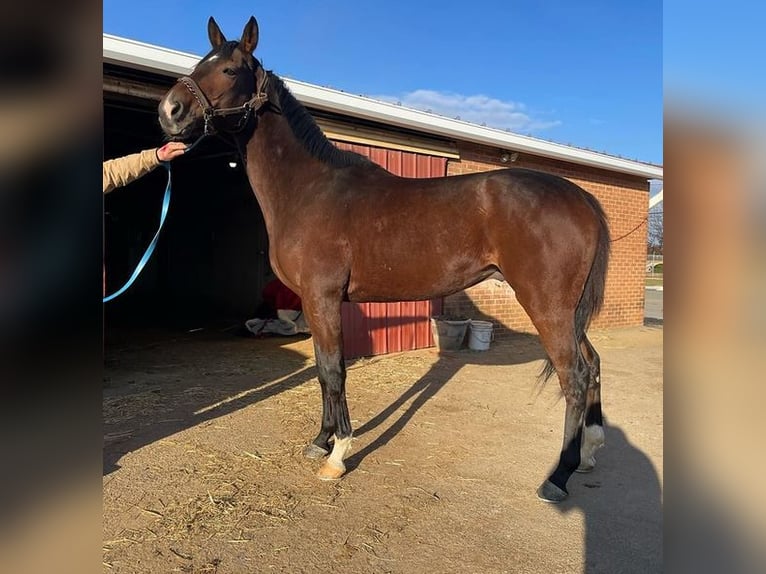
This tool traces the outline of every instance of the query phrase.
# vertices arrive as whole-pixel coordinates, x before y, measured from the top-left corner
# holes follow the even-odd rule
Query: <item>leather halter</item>
[[[192,94],[202,109],[204,120],[204,135],[214,135],[218,131],[212,122],[217,117],[224,117],[237,115],[241,116],[235,128],[231,130],[224,130],[231,133],[237,133],[244,129],[251,115],[268,103],[268,96],[266,92],[269,78],[268,72],[264,72],[264,77],[259,86],[256,86],[255,94],[241,106],[226,108],[215,108],[195,81],[189,76],[180,77],[178,82],[182,83]]]

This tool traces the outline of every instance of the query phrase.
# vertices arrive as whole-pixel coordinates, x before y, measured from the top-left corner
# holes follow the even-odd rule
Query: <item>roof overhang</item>
[[[663,167],[635,161],[474,124],[398,105],[294,80],[284,79],[288,87],[300,102],[311,108],[448,138],[520,152],[650,179],[663,179]],[[103,61],[109,63],[128,67],[170,77],[176,77],[188,74],[201,58],[200,56],[169,49],[111,35],[103,34]]]

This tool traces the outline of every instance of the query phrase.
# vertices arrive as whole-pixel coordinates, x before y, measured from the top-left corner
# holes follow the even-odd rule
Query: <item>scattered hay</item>
[[[254,399],[248,408],[257,408],[290,430],[289,437],[259,435],[258,442],[218,448],[183,432],[156,440],[151,447],[179,462],[169,468],[158,459],[141,468],[142,482],[159,485],[157,490],[134,496],[130,518],[116,520],[113,524],[137,526],[131,530],[115,528],[103,546],[104,570],[119,570],[120,560],[152,551],[174,558],[182,571],[215,572],[216,568],[206,550],[231,545],[233,554],[243,553],[264,565],[286,560],[292,549],[283,533],[308,516],[330,521],[345,520],[348,506],[358,495],[353,481],[317,484],[314,471],[301,455],[306,441],[317,431],[321,416],[321,395],[308,339],[285,346],[297,356],[287,359],[276,344],[274,356],[259,352],[254,358],[247,344],[216,359],[209,344],[189,368],[206,378],[217,379],[233,376],[248,376],[254,384],[224,387],[232,391],[223,395],[221,385],[208,387],[191,378],[186,388],[183,368],[171,376],[153,372],[132,389],[136,392],[104,398],[104,423],[117,426],[104,435],[107,444],[131,438],[141,426],[179,414],[185,405],[194,404],[197,412],[205,412],[237,399]],[[388,404],[429,373],[440,359],[436,353],[427,350],[349,361],[349,399],[358,404]],[[405,528],[412,515],[441,500],[440,495],[426,488],[391,484],[390,491],[396,506],[380,508],[384,515],[392,514],[399,530]],[[384,529],[360,527],[352,530],[342,547],[346,557],[363,556],[379,563],[395,561],[385,550],[390,533]],[[370,464],[355,469],[357,474],[385,477],[408,463],[403,459],[390,459],[377,466]],[[362,426],[378,405],[368,410],[356,408],[355,428]],[[215,426],[225,434],[227,421],[214,416],[201,425]],[[278,541],[273,547],[260,547],[258,541],[266,539]],[[178,355],[171,353],[167,360],[181,364]],[[122,378],[137,379],[135,372]],[[166,388],[159,381],[171,381]]]
[[[159,389],[117,397],[105,398],[102,405],[103,415],[103,421],[105,425],[116,425],[132,419],[154,415],[163,402],[163,398],[159,395]]]

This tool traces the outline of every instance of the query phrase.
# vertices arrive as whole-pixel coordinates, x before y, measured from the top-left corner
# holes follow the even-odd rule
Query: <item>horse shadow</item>
[[[381,411],[354,431],[354,437],[358,438],[387,423],[384,430],[373,440],[360,449],[352,453],[344,462],[349,473],[357,468],[365,458],[394,439],[406,426],[416,413],[432,398],[465,366],[471,364],[502,365],[521,364],[543,359],[547,356],[536,335],[506,329],[503,336],[502,352],[477,352],[465,348],[469,336],[467,332],[461,349],[456,351],[440,351],[438,359],[426,373]],[[461,306],[461,314],[476,320],[489,321],[497,328],[499,321],[481,311],[470,303]],[[376,319],[368,318],[368,326],[375,328]],[[396,416],[397,412],[409,402],[405,410]],[[392,322],[389,318],[385,323],[390,326]]]
[[[584,517],[585,533],[584,574],[661,572],[663,568],[663,526],[662,489],[657,471],[646,454],[629,442],[624,430],[605,421],[606,448],[598,451],[596,469],[590,474],[574,474],[567,485],[571,496],[560,504],[552,507],[565,515],[577,510]]]
[[[114,328],[106,332],[104,356],[103,417],[104,432],[103,455],[103,475],[111,474],[120,467],[119,462],[124,455],[176,433],[236,411],[302,385],[316,377],[315,366],[307,361],[308,356],[289,347],[297,340],[306,339],[306,335],[291,337],[267,337],[257,340],[235,336],[230,329],[202,329],[193,331],[164,327],[150,330],[146,329]]]
[[[569,488],[571,495],[566,501],[553,507],[563,514],[578,512],[584,517],[585,533],[584,574],[669,572],[730,573],[762,572],[766,563],[766,554],[752,525],[738,515],[735,507],[721,494],[720,487],[712,484],[681,456],[679,470],[673,480],[681,486],[674,497],[673,512],[665,524],[663,512],[663,486],[656,470],[648,456],[630,442],[624,430],[605,420],[606,447],[597,453],[598,465],[592,474],[576,474],[570,479]],[[671,533],[673,543],[669,553],[664,553],[663,536],[665,532]]]
[[[583,573],[588,574],[619,572],[660,572],[663,564],[662,537],[663,530],[662,491],[659,476],[650,459],[630,442],[622,429],[605,421],[607,447],[597,452],[598,466],[592,474],[573,474],[569,482],[570,498],[553,508],[564,514],[579,511],[585,518],[585,557]],[[420,409],[444,387],[467,364],[511,365],[546,359],[546,354],[536,335],[512,331],[504,340],[498,352],[476,352],[468,350],[441,352],[438,359],[427,372],[382,410],[355,430],[354,437],[360,437],[384,425],[385,429],[373,440],[351,455],[345,462],[349,472],[358,467],[365,458],[394,439]],[[474,307],[465,313],[473,319],[498,322]],[[608,468],[608,479],[603,481],[599,475]]]
[[[105,333],[103,406],[104,420],[103,473],[107,475],[118,469],[120,459],[128,453],[181,431],[233,412],[304,384],[316,378],[316,365],[307,363],[307,356],[292,349],[290,344],[307,336],[246,338],[243,327],[222,329],[210,328],[191,332],[176,325],[147,329],[128,325],[108,328]],[[545,354],[536,335],[515,332],[505,337],[512,344],[513,352],[442,351],[429,371],[379,413],[356,429],[355,436],[359,437],[387,423],[385,430],[371,442],[346,460],[347,468],[352,471],[367,456],[392,440],[422,407],[446,385],[465,364],[519,364],[544,358]],[[469,315],[473,318],[498,322],[474,309]],[[405,316],[396,319],[403,324],[414,318]],[[272,368],[265,368],[259,358],[267,359]],[[369,328],[375,329],[375,319],[369,319]],[[405,403],[408,408],[392,419]]]

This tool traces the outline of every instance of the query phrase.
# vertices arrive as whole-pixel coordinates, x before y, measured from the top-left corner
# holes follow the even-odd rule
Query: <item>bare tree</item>
[[[648,253],[662,255],[664,242],[663,240],[664,228],[663,212],[660,205],[660,208],[649,212],[648,219]]]

